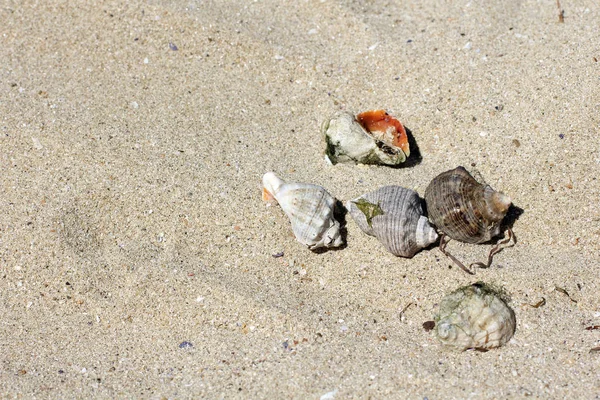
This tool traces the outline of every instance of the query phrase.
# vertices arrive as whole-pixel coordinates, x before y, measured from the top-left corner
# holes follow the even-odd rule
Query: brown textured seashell
[[[368,193],[348,202],[347,207],[351,216],[363,231],[368,235],[377,237],[382,244],[394,255],[411,258],[420,250],[437,240],[438,235],[423,214],[421,200],[415,191],[398,186],[385,186],[375,191]]]
[[[494,191],[489,185],[481,184],[474,179],[464,167],[460,166],[454,169],[443,173],[434,178],[427,188],[424,196],[430,221],[441,231],[451,238],[468,243],[480,243],[487,242],[500,233],[501,222],[511,205],[511,199],[502,193]]]

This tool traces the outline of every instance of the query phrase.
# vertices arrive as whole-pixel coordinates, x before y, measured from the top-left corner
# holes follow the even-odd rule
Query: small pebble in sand
[[[320,400],[330,400],[334,399],[338,392],[338,389],[335,389],[335,390],[328,392],[324,394],[320,397]]]
[[[435,322],[433,321],[428,321],[424,322],[422,326],[423,326],[424,330],[427,332],[431,331],[435,326]]]
[[[173,51],[177,51],[178,49],[178,48],[174,43],[170,42],[169,44],[169,48]]]
[[[43,145],[41,143],[38,138],[34,137],[32,137],[33,144],[36,149],[39,150],[43,149]]]
[[[179,344],[179,348],[184,349],[188,348],[192,348],[193,346],[192,342],[184,341]]]

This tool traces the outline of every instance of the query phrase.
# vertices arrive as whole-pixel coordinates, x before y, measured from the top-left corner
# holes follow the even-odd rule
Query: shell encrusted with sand
[[[398,256],[407,257],[412,257],[421,249],[436,241],[438,236],[434,228],[430,226],[427,218],[423,214],[421,200],[415,191],[398,186],[386,186],[347,202],[347,207],[351,216],[364,233],[374,236],[383,244],[388,251]]]
[[[427,188],[424,196],[430,221],[442,232],[451,238],[468,243],[485,243],[500,233],[501,223],[511,204],[511,199],[507,196],[494,190],[488,185],[477,182],[466,169],[460,166],[454,169],[444,172],[433,179]]]
[[[340,231],[340,223],[334,218],[335,198],[322,187],[317,185],[297,182],[285,182],[271,171],[263,175],[263,199],[274,198],[279,204],[290,220],[293,232],[299,242],[307,246],[312,250],[324,247],[328,248],[341,246],[343,241]]]
[[[500,291],[484,283],[480,282],[461,288],[444,297],[439,306],[439,310],[434,319],[436,325],[435,330],[436,335],[443,344],[465,350],[470,348],[485,349],[500,347],[511,339],[515,331],[516,321],[514,312],[506,303]]]

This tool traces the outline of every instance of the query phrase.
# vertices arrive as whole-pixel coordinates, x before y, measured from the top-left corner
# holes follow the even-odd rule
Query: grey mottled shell
[[[286,183],[272,172],[268,172],[263,177],[263,187],[279,204],[290,220],[293,231],[298,241],[307,246],[312,250],[324,247],[328,248],[341,246],[343,242],[340,231],[340,224],[334,217],[335,198],[328,193],[323,187],[311,184],[291,182]]]
[[[500,233],[501,223],[511,204],[511,199],[502,193],[494,191],[490,186],[477,182],[463,167],[459,166],[455,169],[443,173],[434,178],[427,188],[424,196],[430,221],[441,231],[453,239],[469,243],[481,243],[486,242]]]
[[[362,231],[369,235],[374,236],[384,245],[387,250],[396,255],[410,258],[421,249],[436,241],[438,236],[436,232],[430,225],[422,210],[421,200],[415,191],[397,186],[385,186],[375,191],[368,193],[348,202],[347,207],[350,214]]]
[[[323,122],[321,129],[326,142],[326,157],[333,164],[340,162],[353,162],[367,164],[397,165],[405,162],[408,156],[402,150],[374,137],[368,133],[356,119],[352,113],[341,111],[336,113]]]
[[[515,331],[516,323],[514,312],[494,289],[483,283],[479,282],[459,289],[448,295],[440,302],[438,314],[434,318],[436,335],[443,344],[463,349],[475,348],[486,349],[502,346],[511,339]]]

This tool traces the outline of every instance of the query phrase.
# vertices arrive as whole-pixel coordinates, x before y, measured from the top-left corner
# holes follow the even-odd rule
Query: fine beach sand
[[[412,398],[598,398],[600,394],[600,350],[600,329],[588,329],[600,325],[600,8],[596,1],[562,1],[565,22],[560,22],[557,1],[411,2],[310,0],[97,2],[6,1],[0,6],[0,355],[0,398]],[[267,206],[260,198],[262,174],[273,170],[284,179],[320,184],[342,202],[391,183],[423,192],[434,176],[461,164],[513,199],[523,213],[513,222],[518,244],[497,254],[492,267],[468,276],[433,246],[410,259],[395,258],[347,217],[347,248],[315,254],[294,240],[287,217],[277,205]],[[442,347],[422,323],[431,320],[442,297],[456,288],[481,280],[505,288],[518,321],[515,336],[506,346],[486,352],[460,352]],[[399,168],[325,163],[319,125],[332,113],[342,109],[356,112],[384,107],[410,130],[417,144],[410,166]],[[484,260],[491,246],[452,242],[447,249],[466,263]]]

